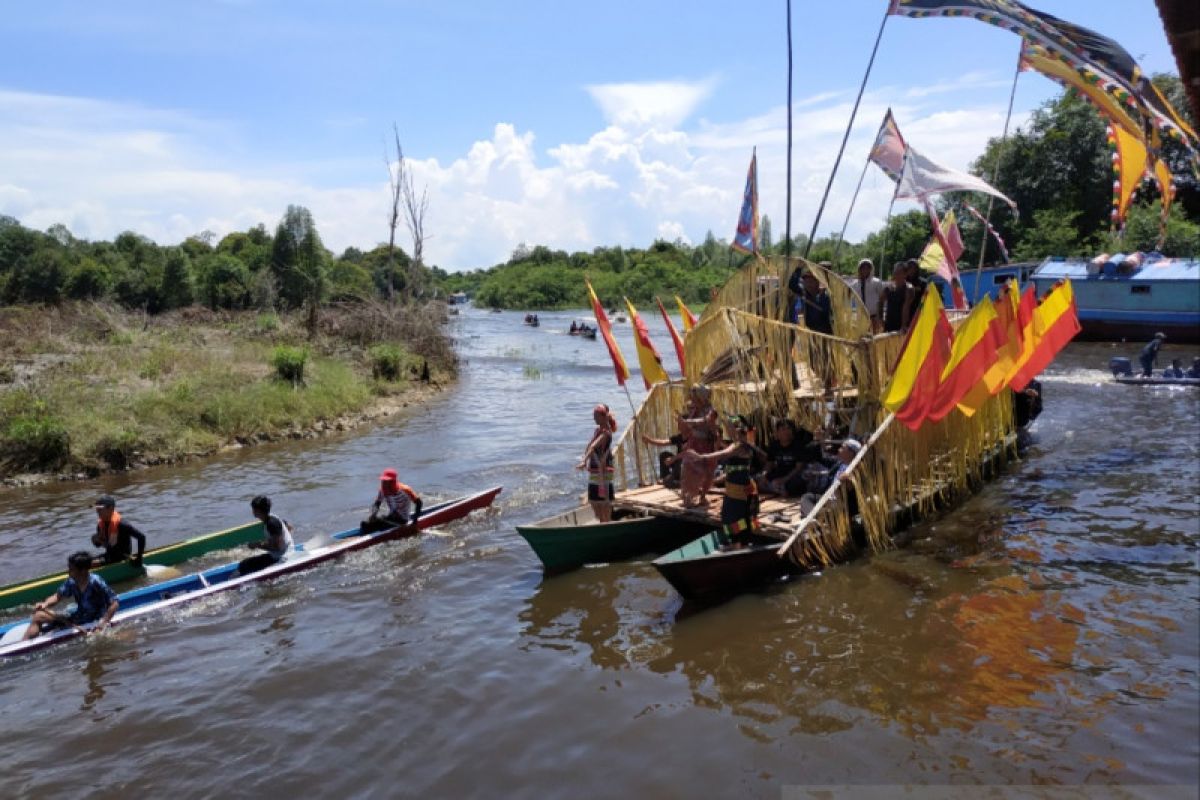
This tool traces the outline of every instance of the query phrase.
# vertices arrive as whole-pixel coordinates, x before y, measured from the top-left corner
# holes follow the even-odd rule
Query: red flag
[[[686,375],[685,366],[684,346],[683,341],[670,318],[661,301],[656,297],[656,301],[669,332],[672,338],[678,361],[681,371],[681,375]]]
[[[1034,313],[1034,333],[1036,340],[1031,354],[1027,360],[1017,371],[1010,384],[1014,390],[1021,391],[1040,373],[1081,329],[1073,294],[1073,287],[1068,279],[1056,286],[1044,297]]]
[[[915,431],[923,423],[934,403],[943,370],[950,357],[953,332],[945,316],[940,295],[932,284],[927,289],[916,320],[908,332],[891,379],[884,393],[883,403],[901,422]]]
[[[954,334],[951,355],[942,373],[936,399],[928,414],[930,421],[940,420],[956,407],[969,390],[977,384],[996,361],[999,344],[998,331],[995,322],[997,315],[990,297],[986,294],[983,299],[960,324]]]
[[[684,327],[685,333],[690,331],[696,326],[698,319],[684,303],[680,297],[676,294],[675,298],[679,307]]]
[[[585,278],[586,283],[599,329],[612,359],[618,384],[624,386],[625,382],[630,376],[629,370],[612,334],[611,325],[589,281]]]

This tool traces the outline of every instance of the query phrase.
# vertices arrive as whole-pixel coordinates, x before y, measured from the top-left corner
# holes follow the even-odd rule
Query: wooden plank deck
[[[629,509],[654,515],[686,520],[713,527],[721,527],[720,511],[724,494],[720,488],[709,491],[707,505],[694,508],[684,508],[677,491],[666,488],[660,484],[616,492],[613,503],[615,509]],[[792,533],[803,516],[800,506],[800,498],[786,498],[767,494],[761,496],[759,515],[760,531],[762,535],[785,539]]]

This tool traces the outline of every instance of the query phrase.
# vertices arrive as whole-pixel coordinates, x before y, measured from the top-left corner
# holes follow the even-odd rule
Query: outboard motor
[[[1111,357],[1109,366],[1114,377],[1131,376],[1132,372],[1131,360],[1127,357]]]

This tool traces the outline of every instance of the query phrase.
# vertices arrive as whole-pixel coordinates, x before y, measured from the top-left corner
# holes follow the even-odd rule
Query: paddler
[[[252,515],[263,523],[266,538],[258,542],[251,542],[247,546],[252,549],[263,550],[262,554],[242,560],[239,564],[238,571],[239,575],[245,575],[268,567],[281,561],[293,549],[292,527],[290,523],[271,513],[272,503],[268,497],[260,495],[251,500]]]
[[[95,502],[94,507],[98,517],[96,531],[91,540],[94,546],[104,548],[104,552],[95,556],[92,562],[93,567],[116,563],[128,559],[137,567],[141,566],[146,543],[146,537],[131,524],[123,519],[116,509],[116,501],[112,495],[103,495]],[[133,554],[132,544],[135,539],[137,543],[137,553]]]
[[[92,555],[85,551],[78,551],[68,558],[68,577],[55,593],[36,605],[30,624],[24,635],[25,640],[32,639],[43,633],[63,627],[73,627],[83,634],[88,633],[80,626],[100,620],[93,632],[100,632],[109,625],[119,606],[119,602],[115,593],[100,576],[91,573]],[[57,614],[49,609],[67,597],[73,600],[77,607],[68,615]]]
[[[422,501],[418,493],[408,485],[399,482],[397,469],[387,468],[380,474],[380,488],[370,510],[369,517],[360,524],[360,532],[364,534],[417,523],[422,507]],[[386,508],[385,513],[379,513]]]
[[[721,509],[722,534],[723,544],[744,545],[749,536],[758,530],[758,493],[752,474],[755,451],[749,440],[752,427],[745,416],[729,416],[725,423],[726,431],[732,443],[723,449],[700,455],[690,450],[684,453],[685,464],[689,461],[709,464],[724,463],[725,493]]]

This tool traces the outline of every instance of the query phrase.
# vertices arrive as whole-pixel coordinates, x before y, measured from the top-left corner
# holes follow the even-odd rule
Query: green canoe
[[[214,551],[228,549],[264,538],[262,523],[255,521],[247,524],[169,545],[147,550],[142,559],[145,565],[171,566]],[[44,600],[68,577],[64,572],[4,586],[0,590],[0,610]],[[146,571],[125,561],[104,566],[94,570],[111,585],[143,576]]]
[[[629,516],[604,523],[597,522],[590,506],[582,506],[571,511],[528,525],[517,525],[517,531],[530,545],[548,573],[561,572],[592,563],[603,563],[631,558],[640,554],[665,552],[697,537],[706,529],[692,521],[652,516]]]

